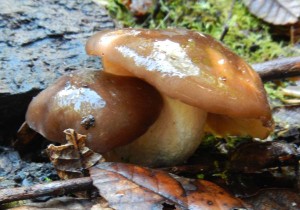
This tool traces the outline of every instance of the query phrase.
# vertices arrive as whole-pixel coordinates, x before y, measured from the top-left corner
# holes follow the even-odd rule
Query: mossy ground
[[[270,31],[273,26],[270,25],[250,14],[242,2],[237,0],[232,4],[233,0],[225,0],[221,1],[217,0],[157,0],[149,14],[142,18],[135,17],[127,10],[125,6],[121,4],[121,0],[108,0],[106,5],[110,13],[122,26],[127,27],[160,28],[166,28],[171,27],[184,28],[197,30],[211,35],[219,40],[227,24],[229,31],[224,38],[223,43],[250,63],[260,62],[270,60],[279,57],[287,57],[296,54],[300,55],[300,50],[295,50],[290,44],[288,39],[279,41],[274,39]]]

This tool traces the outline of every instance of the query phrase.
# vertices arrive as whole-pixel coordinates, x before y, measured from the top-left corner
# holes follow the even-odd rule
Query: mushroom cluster
[[[27,111],[26,120],[29,126],[52,141],[64,142],[63,129],[72,128],[88,137],[87,145],[92,149],[105,155],[108,159],[122,161],[126,161],[149,166],[161,166],[174,165],[182,162],[192,155],[201,142],[204,131],[212,132],[217,135],[248,135],[263,139],[272,131],[273,123],[271,114],[262,82],[256,72],[243,60],[210,36],[194,31],[179,29],[157,30],[133,29],[119,29],[99,32],[92,36],[86,44],[86,50],[89,55],[100,56],[104,67],[102,71],[82,71],[64,76],[53,85],[42,92],[32,101]]]

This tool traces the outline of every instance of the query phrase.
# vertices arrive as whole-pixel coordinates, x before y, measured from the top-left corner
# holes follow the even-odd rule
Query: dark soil
[[[59,179],[51,163],[41,163],[29,162],[21,160],[20,156],[19,156],[18,152],[8,148],[1,147],[0,150],[0,188],[18,187],[23,186],[30,186],[34,184],[49,181]]]

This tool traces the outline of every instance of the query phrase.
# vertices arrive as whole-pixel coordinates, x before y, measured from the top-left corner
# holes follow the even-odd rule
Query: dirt
[[[23,186],[30,186],[34,184],[59,179],[51,163],[38,163],[25,161],[21,159],[17,151],[10,148],[1,147],[0,150],[0,188],[18,187]]]

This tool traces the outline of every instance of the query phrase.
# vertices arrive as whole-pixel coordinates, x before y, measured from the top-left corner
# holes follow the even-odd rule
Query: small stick
[[[222,42],[224,39],[229,30],[229,24],[228,24],[232,16],[233,10],[235,3],[236,0],[232,0],[231,6],[229,12],[228,11],[228,16],[226,21],[224,25],[224,28],[219,40]]]
[[[257,72],[262,79],[264,81],[268,81],[282,79],[295,76],[299,76],[300,74],[300,55],[299,57],[295,57],[285,58],[273,60],[266,62],[254,64],[252,65],[253,69]]]
[[[83,190],[93,189],[92,180],[90,177],[84,177],[82,178],[71,179],[67,180],[55,181],[48,183],[39,184],[29,187],[21,187],[17,188],[1,189],[0,192],[0,204],[19,200],[22,200],[34,198],[47,195],[60,195],[72,192],[85,191]]]
[[[216,171],[216,167],[214,165],[210,164],[206,165],[199,164],[195,165],[185,165],[175,166],[169,167],[159,168],[159,170],[165,171],[169,173],[176,174],[187,173],[191,174],[206,173],[211,173]]]
[[[291,25],[290,28],[290,44],[293,45],[295,44],[295,29],[294,25]]]

